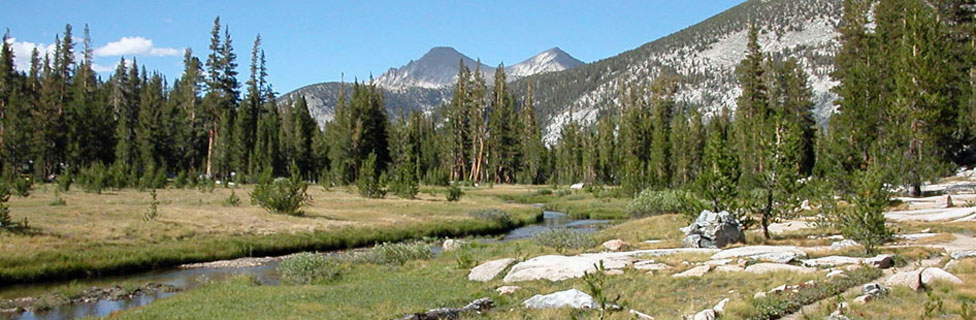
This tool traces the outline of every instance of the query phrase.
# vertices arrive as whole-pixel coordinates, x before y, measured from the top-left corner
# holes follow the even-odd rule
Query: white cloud
[[[176,56],[180,54],[180,50],[171,48],[154,47],[152,40],[136,36],[138,37],[123,37],[117,41],[111,42],[102,47],[95,49],[93,53],[97,56],[112,56],[135,55],[168,56]]]
[[[32,52],[35,48],[37,48],[42,59],[45,54],[53,54],[56,47],[52,44],[45,45],[37,43],[16,41],[16,39],[11,37],[6,40],[11,46],[13,50],[15,58],[15,66],[17,70],[24,71],[28,71],[30,68],[30,60]]]
[[[92,64],[92,70],[98,73],[114,72],[117,67],[118,63],[117,62],[112,66],[106,66],[95,63]]]

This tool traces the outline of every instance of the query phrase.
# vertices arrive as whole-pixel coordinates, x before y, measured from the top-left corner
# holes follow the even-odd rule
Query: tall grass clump
[[[430,244],[420,241],[414,242],[384,243],[363,252],[354,252],[348,254],[342,258],[352,263],[367,263],[381,265],[400,266],[409,261],[414,260],[425,260],[433,258],[433,253],[430,248]]]
[[[680,213],[691,220],[695,219],[700,211],[708,208],[708,203],[704,200],[687,191],[681,190],[666,190],[660,191],[648,189],[643,191],[628,204],[627,209],[628,213],[633,217],[637,218],[663,214]]]
[[[250,195],[252,204],[258,205],[265,209],[270,213],[285,214],[295,216],[300,216],[305,213],[300,208],[312,199],[307,192],[308,184],[300,178],[297,172],[297,168],[293,168],[291,177],[272,179],[270,169],[266,171]]]
[[[336,260],[317,254],[309,252],[303,252],[291,256],[285,259],[278,265],[277,270],[281,276],[282,281],[291,284],[303,285],[315,282],[325,282],[337,280],[341,274],[341,267]]]
[[[515,226],[515,223],[511,217],[508,212],[502,210],[496,209],[484,209],[480,210],[469,212],[469,216],[476,219],[496,222],[500,226],[507,228]]]
[[[565,228],[557,228],[541,232],[532,237],[533,241],[542,246],[553,248],[561,253],[567,250],[576,250],[588,248],[595,246],[597,242],[593,235]]]

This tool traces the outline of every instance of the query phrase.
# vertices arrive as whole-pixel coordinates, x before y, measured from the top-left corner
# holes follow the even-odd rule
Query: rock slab
[[[749,266],[745,268],[745,272],[757,274],[762,274],[776,272],[784,272],[807,273],[811,273],[816,272],[816,269],[785,264],[777,263],[758,263]]]
[[[570,289],[553,293],[546,295],[535,295],[522,303],[526,308],[535,309],[563,308],[566,307],[577,309],[592,308],[596,305],[596,301],[589,295],[576,289]]]
[[[802,258],[806,257],[806,253],[794,246],[747,246],[736,248],[723,250],[713,255],[710,259],[715,260],[733,258],[746,258],[755,260],[759,260],[777,263],[788,263],[796,259]]]
[[[507,267],[516,260],[511,258],[504,259],[499,259],[486,262],[472,269],[467,278],[472,281],[487,282],[493,279]]]

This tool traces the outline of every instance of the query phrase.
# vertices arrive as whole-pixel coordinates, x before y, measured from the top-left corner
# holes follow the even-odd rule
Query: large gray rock
[[[940,281],[952,284],[956,284],[958,285],[963,284],[962,280],[956,276],[942,269],[938,268],[925,268],[921,273],[921,280],[922,284],[927,285],[931,285],[937,281]]]
[[[589,309],[594,307],[597,303],[590,295],[575,289],[571,289],[546,295],[535,295],[522,303],[526,308],[535,309],[561,308],[566,307],[577,309],[581,309],[585,308]]]
[[[684,243],[686,247],[697,248],[721,248],[733,243],[740,243],[745,242],[745,236],[741,229],[740,223],[729,213],[725,211],[715,213],[708,210],[703,210],[696,220],[690,226],[683,229],[686,235],[684,239]]]
[[[897,273],[891,276],[885,280],[885,284],[892,287],[906,287],[912,290],[916,291],[920,290],[922,286],[921,275],[921,270],[912,270],[914,271],[909,271]]]
[[[476,267],[471,270],[468,276],[468,280],[474,281],[487,282],[493,279],[508,266],[516,260],[508,257],[507,259],[502,259],[489,261]]]

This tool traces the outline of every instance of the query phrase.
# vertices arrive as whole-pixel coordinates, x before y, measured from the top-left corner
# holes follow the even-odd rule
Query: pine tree
[[[291,126],[294,131],[292,135],[293,140],[289,141],[295,146],[291,149],[294,151],[293,156],[294,161],[297,165],[301,176],[306,179],[312,179],[315,171],[312,149],[313,139],[318,130],[317,124],[311,116],[304,96],[298,98],[295,104],[292,108],[291,120],[294,124]]]
[[[469,110],[472,105],[469,93],[471,89],[470,73],[462,61],[459,62],[459,71],[453,93],[451,102],[446,106],[445,116],[448,122],[447,127],[450,138],[449,153],[450,158],[448,161],[451,172],[450,180],[457,181],[463,180],[468,178],[471,144],[471,114]]]
[[[755,185],[759,175],[769,166],[760,155],[767,151],[762,149],[765,145],[760,141],[765,138],[760,129],[766,127],[769,116],[769,108],[768,87],[764,79],[764,57],[758,42],[759,30],[757,25],[752,23],[749,30],[746,56],[737,69],[738,82],[742,92],[737,102],[737,107],[735,117],[735,136],[739,161],[742,168],[741,185],[748,188]]]
[[[738,183],[741,171],[735,150],[730,144],[730,118],[728,110],[724,109],[722,113],[716,116],[708,123],[706,143],[705,144],[701,170],[696,178],[696,182],[702,196],[711,202],[714,212],[725,210],[732,212],[737,210],[736,200],[738,196]]]
[[[613,114],[605,114],[597,124],[597,141],[595,146],[597,155],[597,169],[598,181],[604,184],[616,184],[618,179],[617,174],[619,167],[619,161],[617,149],[616,124]]]
[[[634,86],[630,86],[622,95],[620,99],[623,103],[620,128],[620,151],[623,169],[621,180],[622,188],[625,194],[633,196],[649,186],[648,166],[650,153],[651,137],[651,111],[640,97],[644,95]]]
[[[648,184],[656,188],[666,188],[670,182],[671,167],[669,163],[670,157],[670,141],[672,113],[675,106],[674,95],[677,89],[676,79],[668,74],[657,77],[652,85],[652,103],[650,153],[647,165],[648,165],[650,175]]]
[[[541,174],[542,168],[542,158],[545,152],[545,146],[542,141],[541,129],[536,119],[536,112],[533,101],[531,81],[527,85],[527,91],[525,100],[519,111],[519,117],[521,123],[519,137],[521,137],[520,144],[520,152],[522,165],[518,174],[519,183],[528,184],[538,184],[543,182]]]
[[[495,73],[495,78],[492,96],[493,100],[490,121],[488,125],[488,141],[490,153],[487,162],[491,171],[492,180],[496,183],[513,183],[518,169],[518,159],[519,155],[517,134],[518,130],[518,117],[515,110],[514,99],[508,91],[506,84],[506,77],[503,64],[500,64]]]

